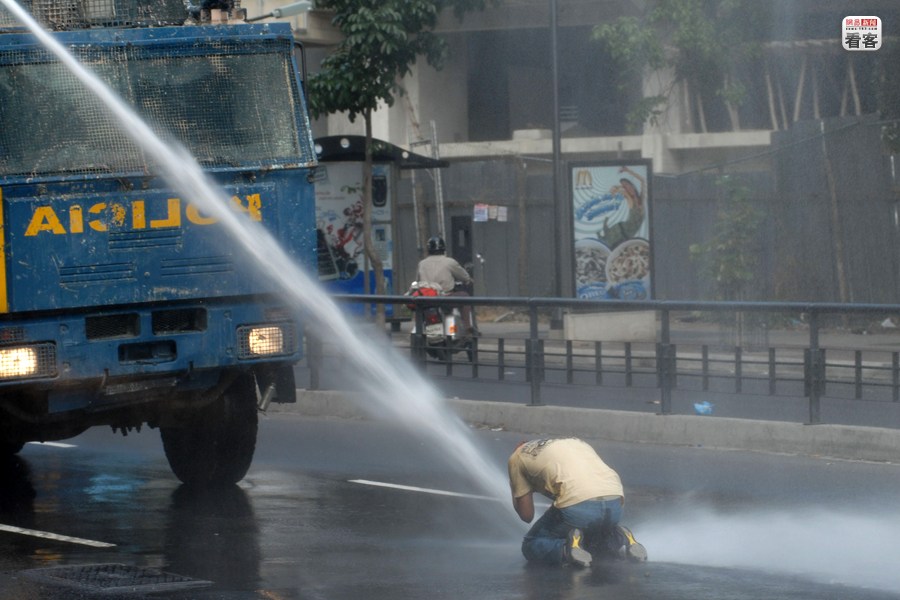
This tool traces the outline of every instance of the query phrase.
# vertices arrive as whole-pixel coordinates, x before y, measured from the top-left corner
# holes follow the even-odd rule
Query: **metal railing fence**
[[[827,396],[863,401],[900,402],[900,327],[893,336],[893,316],[900,316],[900,305],[776,302],[595,301],[556,298],[419,297],[335,295],[340,303],[394,306],[393,315],[406,315],[421,333],[423,309],[437,305],[472,305],[477,314],[493,306],[519,315],[522,322],[500,329],[480,321],[481,335],[475,338],[469,353],[428,354],[424,333],[394,336],[395,345],[408,349],[412,360],[426,368],[440,368],[445,376],[504,381],[510,367],[523,369],[532,405],[543,405],[542,388],[546,385],[637,387],[658,389],[659,413],[671,415],[673,392],[680,390],[733,394],[802,397],[807,406],[809,424],[822,423],[821,402]],[[548,326],[548,315],[559,310],[587,321],[599,314],[625,320],[630,313],[652,316],[653,332],[640,339],[586,339],[576,325],[555,331]],[[318,388],[324,346],[319,341],[307,339],[311,389]],[[873,326],[879,331],[868,336]]]

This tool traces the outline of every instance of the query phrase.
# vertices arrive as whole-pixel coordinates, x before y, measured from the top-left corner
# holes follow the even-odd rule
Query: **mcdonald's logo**
[[[590,171],[586,169],[581,169],[576,172],[575,183],[575,188],[593,188],[592,176]]]

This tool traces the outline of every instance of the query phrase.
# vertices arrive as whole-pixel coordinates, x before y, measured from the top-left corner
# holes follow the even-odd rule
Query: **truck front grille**
[[[119,314],[90,317],[85,318],[85,335],[88,340],[95,340],[132,337],[136,337],[140,331],[139,316],[136,312]]]
[[[158,335],[183,332],[199,332],[207,330],[207,313],[205,309],[201,308],[186,308],[184,309],[161,310],[153,312],[152,317],[152,330],[154,335]]]

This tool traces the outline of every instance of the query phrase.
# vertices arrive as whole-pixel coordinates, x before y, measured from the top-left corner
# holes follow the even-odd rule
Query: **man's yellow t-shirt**
[[[508,460],[509,477],[513,497],[518,498],[532,492],[538,492],[552,499],[554,507],[563,508],[591,499],[612,496],[625,496],[619,475],[603,461],[589,444],[576,438],[533,440],[525,443],[515,450]]]

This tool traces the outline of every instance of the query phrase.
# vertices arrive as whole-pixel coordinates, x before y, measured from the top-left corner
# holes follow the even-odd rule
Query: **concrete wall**
[[[832,231],[831,198],[822,161],[821,138],[815,136],[803,146],[797,142],[811,136],[812,123],[780,136],[781,141],[764,160],[777,159],[775,168],[746,173],[744,163],[726,171],[743,183],[766,216],[759,234],[759,275],[746,300],[841,301],[835,266],[836,241]],[[550,162],[509,157],[489,160],[455,160],[442,172],[447,223],[452,216],[472,216],[475,202],[507,206],[508,222],[473,223],[474,250],[486,258],[478,273],[485,296],[555,296],[556,212],[552,205]],[[892,190],[888,164],[881,152],[878,124],[873,120],[847,119],[843,125],[830,123],[836,135],[829,143],[832,153],[849,299],[854,302],[894,302],[900,293],[900,230],[895,221],[896,197]],[[684,300],[715,299],[690,254],[691,245],[705,242],[713,235],[722,188],[715,183],[721,172],[707,171],[678,176],[656,173],[652,181],[651,223],[654,248],[654,292],[657,299]],[[410,176],[406,172],[398,187],[398,235],[414,236]],[[425,199],[428,227],[426,237],[437,231],[432,179],[419,172],[420,197]],[[410,253],[398,259],[401,281],[413,277],[418,256]],[[413,236],[403,248],[416,248]]]
[[[896,462],[900,446],[900,430],[838,425],[808,425],[793,423],[685,415],[660,415],[633,412],[565,407],[542,406],[460,399],[446,400],[448,406],[464,421],[475,425],[497,427],[516,432],[545,435],[572,435],[590,439],[600,439],[632,443],[644,443],[804,455],[852,460]],[[361,396],[349,393],[298,390],[297,404],[271,404],[270,411],[296,412],[307,415],[346,418],[376,418],[377,414],[367,411]]]

